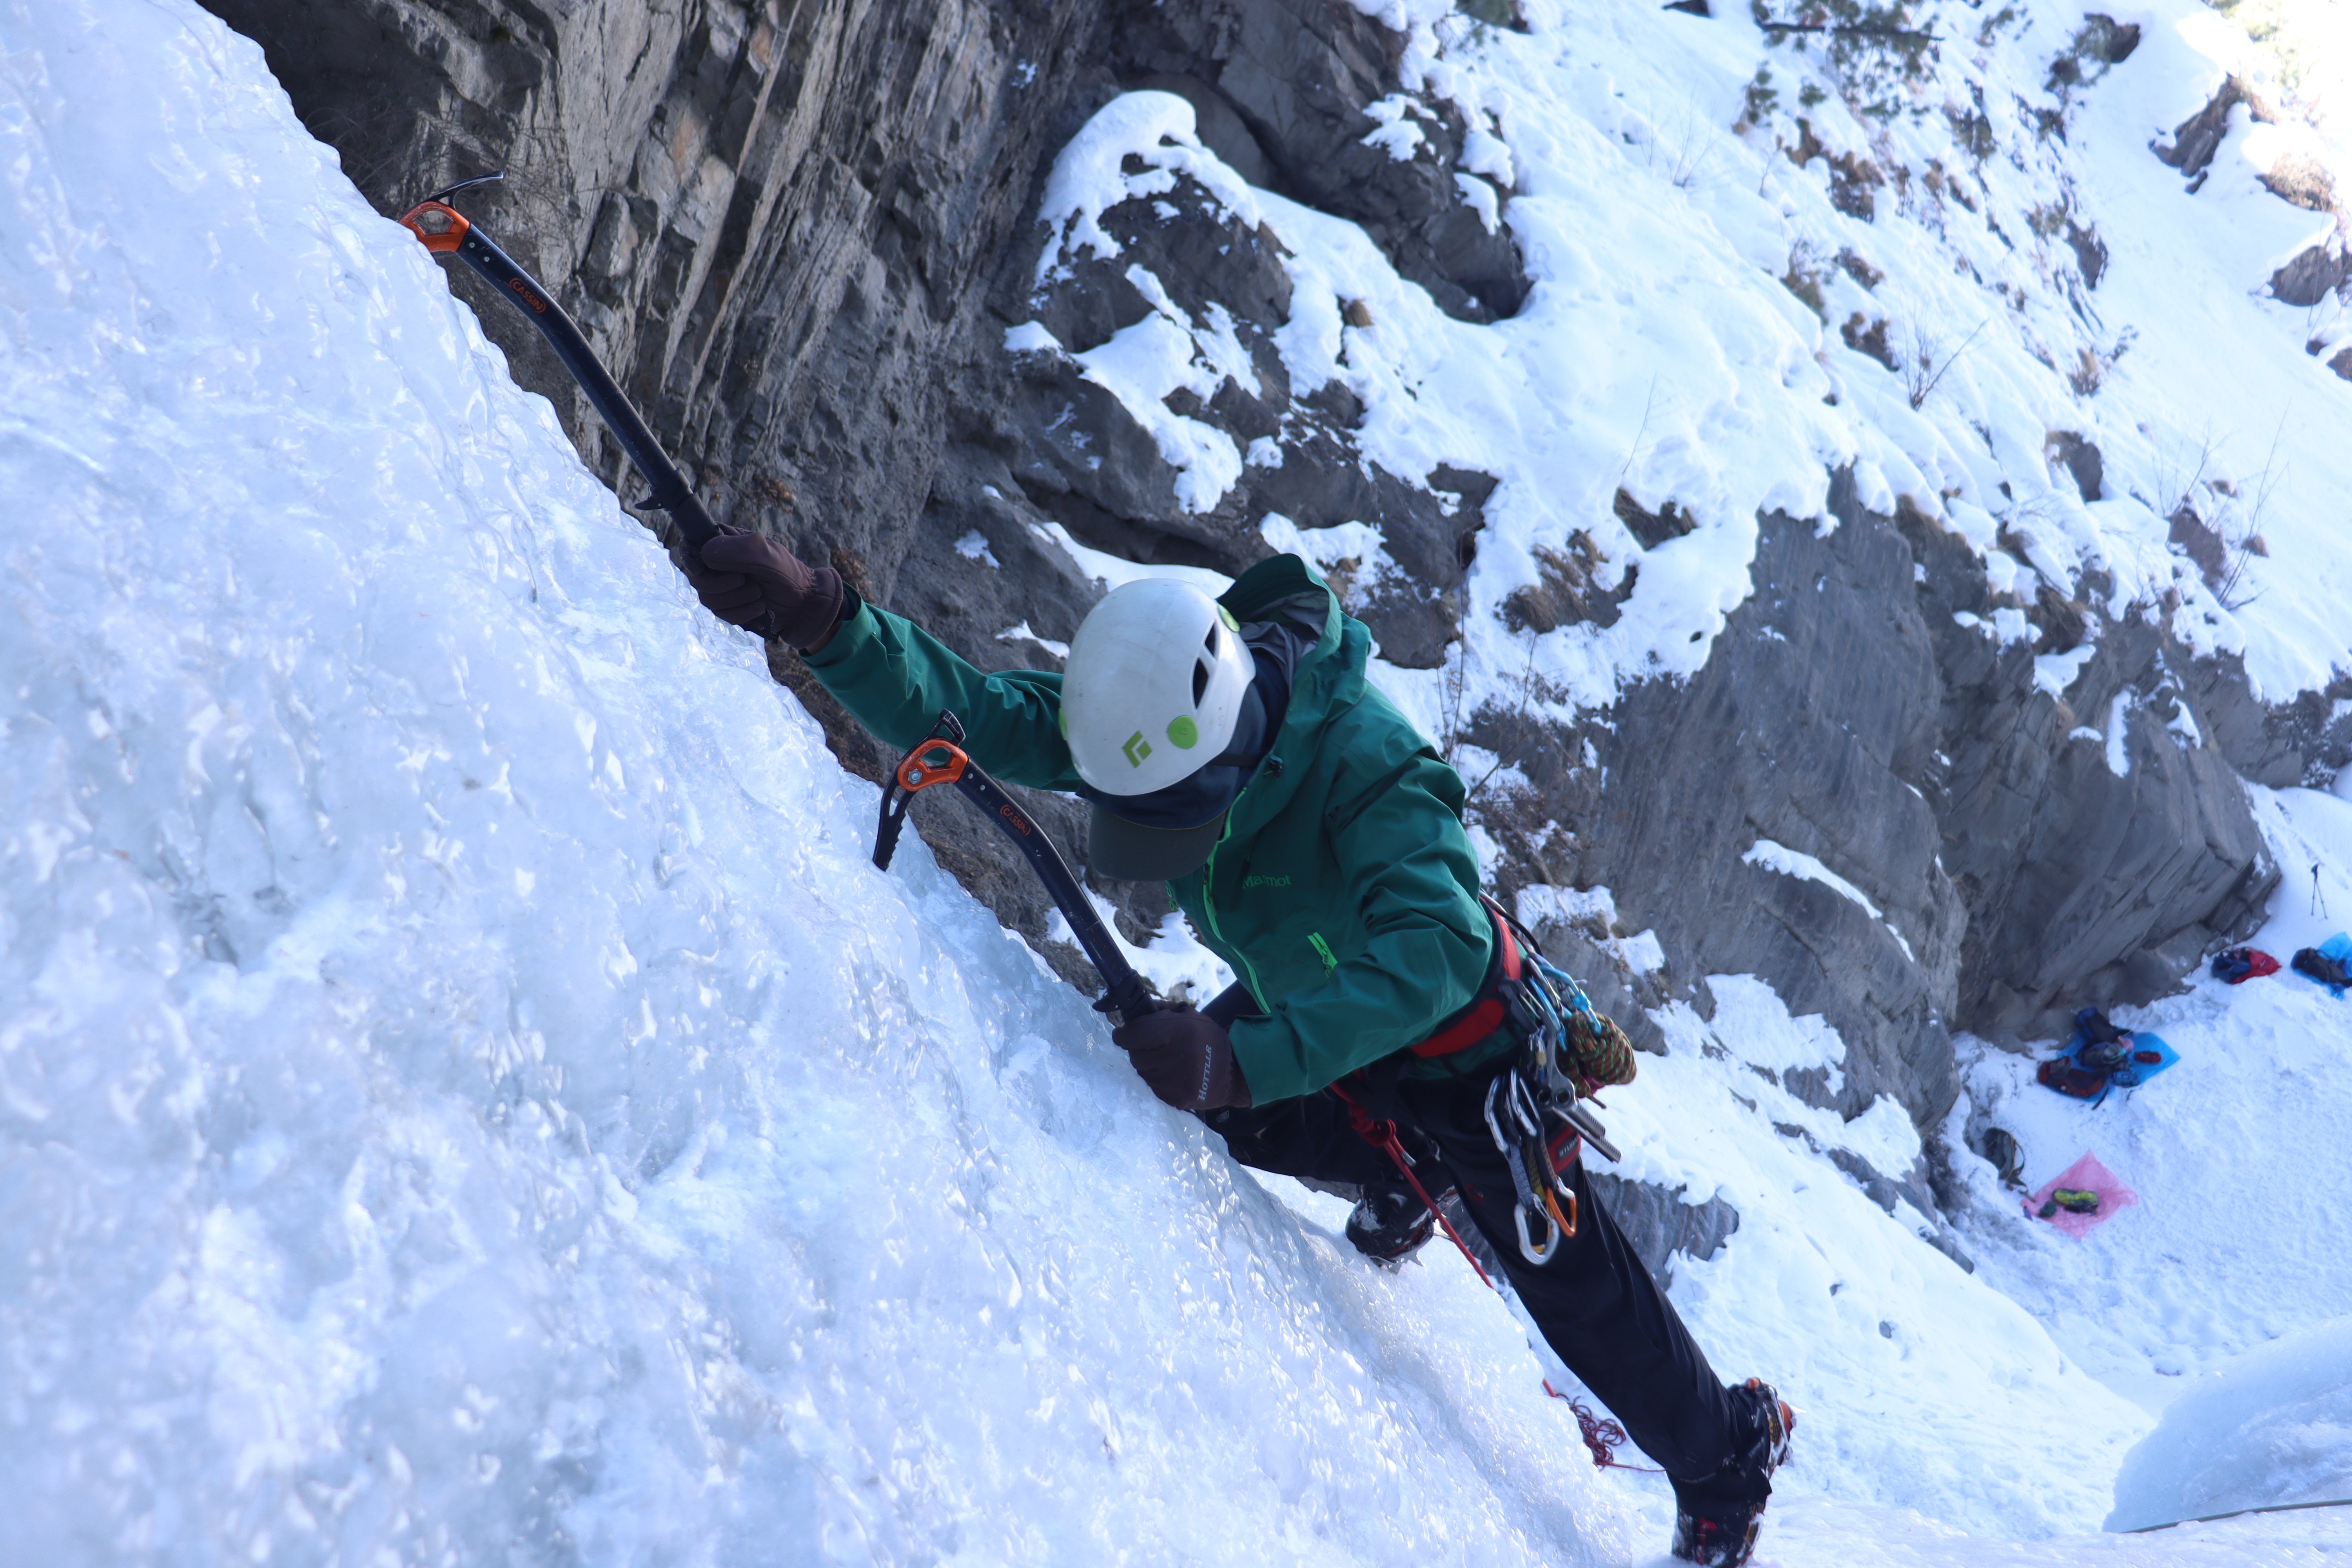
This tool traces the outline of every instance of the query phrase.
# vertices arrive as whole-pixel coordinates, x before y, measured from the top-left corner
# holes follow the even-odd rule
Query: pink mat
[[[2077,1214],[2060,1207],[2046,1223],[2068,1236],[2078,1239],[2126,1206],[2139,1204],[2137,1194],[2127,1187],[2092,1153],[2086,1152],[2065,1171],[2024,1199],[2024,1213],[2033,1218],[2059,1187],[2093,1191],[2100,1196],[2100,1207],[2092,1214]]]

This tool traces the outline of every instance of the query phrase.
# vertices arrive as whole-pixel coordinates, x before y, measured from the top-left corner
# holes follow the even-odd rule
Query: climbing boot
[[[1435,1216],[1414,1192],[1402,1184],[1367,1184],[1347,1221],[1345,1234],[1351,1244],[1376,1264],[1392,1269],[1398,1268],[1428,1242],[1435,1227]]]
[[[1677,1511],[1671,1557],[1706,1568],[1740,1568],[1752,1555],[1769,1491],[1769,1477],[1788,1458],[1796,1414],[1771,1385],[1755,1378],[1727,1391],[1749,1432],[1742,1449],[1723,1470],[1685,1497],[1677,1486]]]

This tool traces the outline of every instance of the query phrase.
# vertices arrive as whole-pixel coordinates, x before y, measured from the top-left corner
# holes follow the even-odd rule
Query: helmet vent
[[[1210,679],[1210,671],[1207,661],[1196,658],[1192,678],[1192,697],[1195,707],[1199,706],[1203,697]]]

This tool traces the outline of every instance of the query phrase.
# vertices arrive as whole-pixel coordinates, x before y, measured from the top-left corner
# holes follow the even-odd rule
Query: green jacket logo
[[[1245,878],[1244,884],[1244,889],[1265,886],[1278,887],[1288,887],[1292,879],[1287,876],[1274,876],[1254,875]]]
[[[1121,750],[1132,766],[1139,768],[1145,759],[1149,757],[1152,749],[1150,743],[1144,739],[1143,733],[1139,728],[1122,745]]]

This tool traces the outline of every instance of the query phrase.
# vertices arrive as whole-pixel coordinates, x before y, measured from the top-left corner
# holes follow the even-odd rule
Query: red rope
[[[1596,1468],[1612,1468],[1642,1473],[1663,1474],[1662,1468],[1627,1465],[1616,1458],[1616,1449],[1629,1440],[1626,1431],[1617,1421],[1597,1415],[1580,1400],[1563,1394],[1552,1387],[1547,1379],[1543,1385],[1548,1395],[1568,1403],[1578,1422],[1582,1440],[1591,1455]]]
[[[1392,1119],[1374,1122],[1366,1109],[1335,1083],[1331,1089],[1348,1107],[1353,1130],[1387,1153],[1415,1194],[1465,1258],[1482,1283],[1493,1290],[1494,1283],[1440,1205],[1428,1194],[1412,1171],[1412,1164],[1403,1149]]]
[[[1336,1082],[1330,1089],[1349,1109],[1351,1126],[1362,1137],[1388,1154],[1414,1193],[1465,1258],[1482,1283],[1491,1289],[1497,1289],[1444,1212],[1421,1184],[1403,1148],[1392,1120],[1372,1121],[1367,1110]],[[1615,1458],[1615,1448],[1630,1440],[1624,1428],[1617,1421],[1598,1416],[1581,1401],[1558,1392],[1546,1378],[1542,1384],[1547,1394],[1568,1403],[1578,1420],[1580,1436],[1597,1468],[1612,1468],[1643,1473],[1664,1474],[1662,1469],[1625,1464]]]

